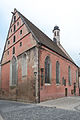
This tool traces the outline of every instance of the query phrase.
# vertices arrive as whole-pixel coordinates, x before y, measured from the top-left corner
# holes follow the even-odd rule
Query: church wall
[[[37,102],[38,100],[38,48],[36,47],[33,48],[28,50],[24,52],[20,55],[16,57],[17,59],[17,67],[18,65],[17,72],[17,84],[15,86],[10,84],[12,79],[11,76],[12,72],[11,74],[12,70],[11,71],[10,66],[11,62],[7,63],[2,65],[1,80],[2,95],[1,93],[0,96],[1,97],[5,99],[20,100],[31,102]],[[22,72],[23,56],[26,55],[26,65],[25,63],[26,69],[26,75],[24,76],[22,76]],[[36,75],[35,77],[35,73],[36,71]],[[24,67],[23,69],[25,69]]]
[[[1,66],[1,87],[3,94],[4,96],[4,94],[8,94],[9,90],[9,86],[10,74],[10,63],[11,62],[7,63]]]
[[[77,93],[79,93],[78,84],[76,82],[76,70],[78,70],[78,68],[73,64],[67,60],[63,58],[55,53],[44,47],[42,47],[42,49],[40,51],[40,69],[42,68],[44,69],[43,76],[43,86],[41,86],[41,77],[40,78],[40,101],[44,101],[45,100],[54,98],[63,97],[65,96],[65,88],[67,88],[67,96],[73,96],[74,94],[73,95],[74,88],[74,84],[75,82],[77,87],[76,90],[76,95],[80,95]],[[45,84],[45,60],[46,56],[49,56],[50,57],[51,67],[51,83],[49,84]],[[58,86],[56,83],[56,61],[59,61],[60,65],[60,83]],[[69,86],[68,79],[68,66],[72,67],[71,68],[71,74],[72,84],[73,85]],[[62,80],[63,76],[66,81],[66,86],[63,85]],[[41,72],[40,75],[41,76]]]
[[[25,23],[22,20],[17,12],[15,14],[16,18],[16,21],[14,21],[14,15],[12,16],[12,20],[10,26],[8,35],[4,50],[2,59],[1,64],[1,86],[2,92],[1,97],[5,97],[6,99],[19,100],[24,100],[34,102],[38,102],[39,98],[39,88],[40,86],[40,101],[46,100],[49,99],[61,97],[65,96],[65,89],[66,87],[68,92],[67,94],[68,96],[72,96],[74,95],[70,92],[73,92],[74,88],[74,84],[76,81],[76,71],[78,68],[73,64],[67,60],[50,50],[42,46],[41,50],[39,51],[37,43],[35,39],[35,36],[30,32],[29,28],[27,28]],[[45,84],[45,59],[48,55],[50,58],[51,65],[51,69],[50,73],[51,83],[49,84]],[[18,79],[17,80],[16,85],[11,85],[12,75],[12,61],[13,57],[15,57],[17,62],[17,69],[16,67],[17,73],[17,77],[14,77]],[[58,85],[56,85],[56,61],[59,61],[60,65],[60,84]],[[72,85],[70,87],[68,84],[68,66],[72,67],[71,68]],[[66,85],[65,87],[62,83],[62,80],[63,76],[66,81]],[[43,87],[41,84],[41,77],[43,77]],[[76,90],[76,95],[78,95],[78,84]],[[43,69],[43,76],[41,76],[41,69]],[[13,40],[15,34],[16,38],[15,43]],[[15,47],[15,53],[13,53],[13,47]],[[14,30],[14,25],[16,25],[16,30]],[[20,30],[22,30],[22,34],[20,34]],[[26,61],[25,65],[24,64],[24,60],[27,60]],[[26,56],[26,58],[24,59],[24,57],[22,56]],[[25,71],[24,70],[26,66],[26,70]],[[16,24],[19,22],[19,25]],[[19,44],[22,42],[22,45]],[[39,77],[40,79],[40,83],[39,82]],[[25,76],[24,73],[26,71]],[[24,67],[22,68],[23,65]],[[13,11],[15,12],[15,10]]]
[[[38,97],[38,93],[36,93],[38,88],[38,85],[36,89],[36,81],[34,80],[38,80],[38,66],[37,67],[38,62],[37,57],[38,53],[36,49],[38,48],[34,48],[25,52],[26,56],[26,62],[27,66],[25,67],[27,67],[26,76],[22,76],[22,66],[23,62],[22,61],[22,57],[24,53],[22,55],[18,56],[18,88],[17,86],[18,90],[18,94],[17,99],[22,99],[30,101],[36,102],[36,97]],[[37,74],[36,75],[36,79],[35,76],[34,72],[36,72]]]
[[[38,51],[36,47],[35,49],[36,44],[36,40],[34,38],[31,33],[23,22],[22,20],[17,13],[15,13],[16,19],[15,23],[12,16],[12,20],[10,25],[9,32],[5,47],[1,64],[2,71],[1,72],[1,87],[4,92],[8,91],[8,96],[7,98],[5,94],[5,98],[8,99],[25,99],[31,101],[36,101],[37,98],[38,100],[38,84],[36,81],[34,84],[35,79],[34,72],[36,72],[37,73],[36,78],[37,82],[38,80]],[[12,67],[12,62],[11,62],[13,57],[15,57],[17,61],[17,85],[15,86],[11,86],[12,74],[12,70],[11,65]],[[22,57],[25,53],[26,57],[26,64],[27,72],[26,76],[22,76],[22,63],[23,65]],[[13,38],[15,34],[16,38],[14,43],[13,41]],[[15,52],[13,55],[13,47],[15,47]],[[14,32],[14,25],[16,25],[16,29]],[[20,34],[20,30],[22,30],[22,34]],[[20,47],[20,43],[22,42],[22,44]],[[19,25],[16,24],[19,22]],[[2,93],[2,97],[4,97],[3,95]],[[9,45],[8,43],[9,40]]]

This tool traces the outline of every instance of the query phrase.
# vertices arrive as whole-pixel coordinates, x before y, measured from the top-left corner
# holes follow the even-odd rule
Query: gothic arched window
[[[13,57],[12,60],[12,85],[15,85],[17,81],[17,67],[16,69],[17,65],[17,62],[15,57]]]
[[[69,65],[68,70],[68,80],[70,86],[71,84],[71,69]]]
[[[27,63],[26,59],[26,55],[25,53],[22,57],[22,77],[26,76],[27,74]]]
[[[76,83],[78,83],[78,70],[76,70]]]
[[[60,65],[58,60],[56,63],[56,84],[59,84],[60,82]]]
[[[50,83],[50,59],[48,55],[45,60],[45,83]]]

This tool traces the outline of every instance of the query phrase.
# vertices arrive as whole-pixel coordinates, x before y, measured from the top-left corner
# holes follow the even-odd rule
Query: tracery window
[[[60,82],[60,65],[58,60],[56,63],[56,84],[59,84]]]
[[[50,83],[50,59],[48,55],[45,60],[45,83]]]
[[[68,80],[70,86],[71,84],[71,69],[69,65],[68,70]]]

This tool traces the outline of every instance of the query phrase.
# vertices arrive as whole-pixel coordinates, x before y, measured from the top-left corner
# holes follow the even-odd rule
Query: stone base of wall
[[[31,103],[35,103],[35,101],[31,101],[26,99],[21,99],[23,98],[20,99],[16,98],[18,99],[14,98],[10,97],[12,98],[8,97],[4,96],[6,97],[2,96],[0,96],[0,100],[7,100],[14,101],[18,102],[16,101],[20,102]]]
[[[28,94],[27,91],[24,93],[23,94],[24,90],[26,90],[24,87],[21,92],[20,89],[21,88],[12,87],[14,88],[11,87],[9,91],[4,90],[0,90],[0,99],[9,100],[18,101],[30,103],[35,103],[35,97],[33,93],[31,94],[32,91],[31,90]]]

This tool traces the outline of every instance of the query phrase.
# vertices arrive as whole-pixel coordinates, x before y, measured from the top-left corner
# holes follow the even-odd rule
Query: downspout
[[[40,103],[40,50],[41,46],[42,45],[38,44],[38,103]]]

